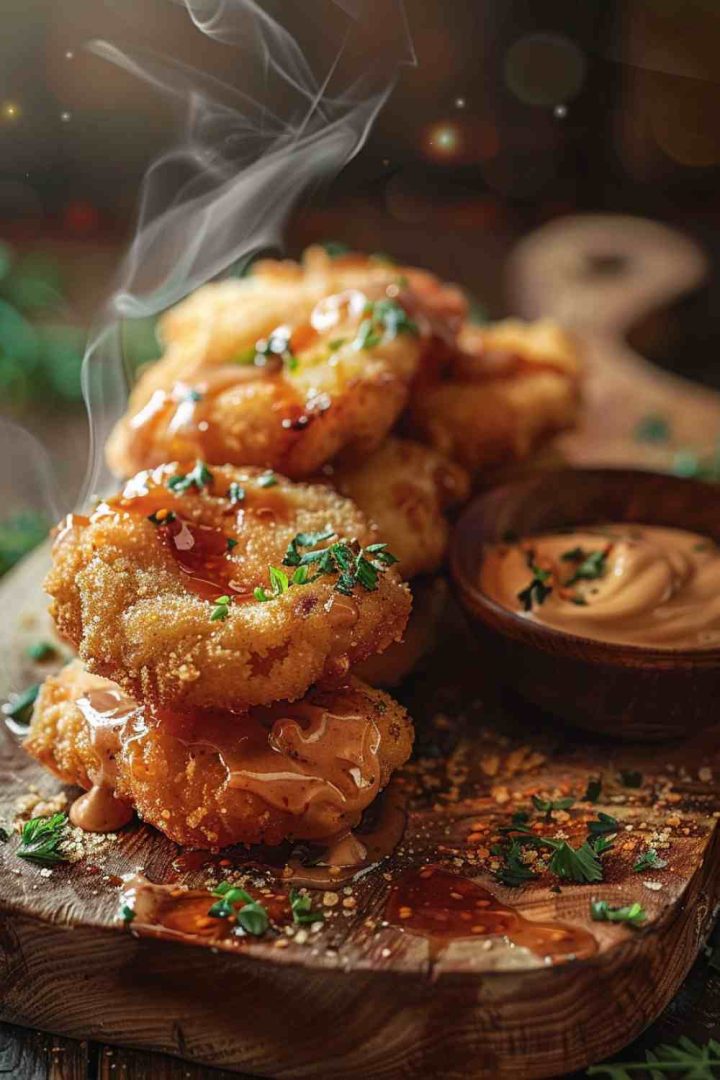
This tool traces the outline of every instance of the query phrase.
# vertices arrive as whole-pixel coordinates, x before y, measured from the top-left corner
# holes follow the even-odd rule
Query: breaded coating
[[[401,574],[408,579],[420,574],[435,572],[443,564],[449,536],[449,525],[444,512],[464,502],[470,494],[470,478],[463,468],[432,448],[410,440],[390,437],[372,454],[359,464],[337,466],[327,476],[340,493],[352,499],[377,529],[398,559]]]
[[[53,565],[44,585],[52,598],[51,611],[60,633],[75,646],[91,671],[112,679],[134,698],[166,706],[241,709],[282,699],[297,699],[316,681],[343,678],[350,666],[401,638],[411,607],[411,595],[384,548],[372,546],[382,540],[354,504],[323,485],[295,484],[270,472],[196,464],[193,468],[171,464],[133,478],[118,496],[101,503],[89,519],[72,515],[60,529],[53,548]]]
[[[401,684],[433,649],[441,633],[448,602],[448,587],[444,577],[417,578],[412,584],[413,607],[402,641],[393,644],[380,655],[371,656],[353,669],[353,674],[374,686],[393,688]]]
[[[318,840],[332,837],[356,825],[365,809],[411,752],[413,728],[405,710],[387,695],[355,679],[333,691],[312,690],[301,702],[254,709],[246,715],[223,712],[156,715],[125,697],[113,683],[87,673],[77,661],[45,681],[37,700],[24,748],[63,781],[87,789],[102,783],[137,810],[139,816],[181,845],[203,848],[243,843],[279,844],[284,838]]]
[[[472,470],[527,456],[541,439],[571,426],[575,421],[579,404],[579,367],[577,351],[571,338],[550,319],[527,324],[514,319],[488,326],[466,326],[459,337],[460,350],[451,364],[435,379],[419,381],[410,403],[409,426],[415,435]]]
[[[163,318],[160,332],[166,347],[163,357],[141,376],[131,395],[128,411],[113,431],[106,447],[107,462],[119,477],[172,460],[199,457],[211,463],[272,467],[294,478],[307,477],[340,453],[363,455],[379,445],[407,403],[410,385],[426,351],[437,352],[442,338],[454,340],[466,307],[462,294],[422,271],[405,270],[380,259],[357,255],[332,259],[321,249],[309,249],[302,264],[264,260],[255,265],[251,276],[204,286]]]

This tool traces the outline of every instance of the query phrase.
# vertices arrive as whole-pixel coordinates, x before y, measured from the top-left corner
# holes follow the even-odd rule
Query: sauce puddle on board
[[[430,943],[431,957],[435,958],[452,940],[502,938],[514,945],[526,948],[546,963],[556,963],[572,959],[585,959],[597,953],[598,944],[594,936],[583,928],[552,921],[537,922],[526,918],[517,910],[502,903],[487,890],[470,879],[436,866],[428,866],[418,870],[409,871],[393,884],[384,917],[390,924],[427,939]]]

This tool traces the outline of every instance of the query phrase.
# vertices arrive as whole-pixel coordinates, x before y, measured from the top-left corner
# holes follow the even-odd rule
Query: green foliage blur
[[[62,263],[51,254],[38,251],[27,253],[16,252],[9,244],[0,241],[0,412],[19,419],[31,412],[57,413],[78,411],[82,401],[81,384],[82,361],[88,331],[75,317],[63,286]],[[28,510],[9,513],[7,508],[0,508],[0,576],[47,536],[48,523],[41,514]],[[126,369],[131,372],[160,355],[153,318],[126,322],[121,329]]]

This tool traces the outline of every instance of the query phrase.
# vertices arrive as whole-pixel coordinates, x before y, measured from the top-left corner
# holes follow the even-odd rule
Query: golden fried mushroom
[[[415,435],[471,470],[526,456],[542,438],[571,426],[575,420],[579,403],[579,368],[577,352],[572,339],[550,319],[527,324],[515,319],[488,326],[466,326],[459,337],[460,349],[450,365],[436,379],[419,382],[409,407],[409,426]]]
[[[198,456],[211,463],[272,467],[294,478],[307,477],[340,453],[365,454],[379,445],[404,407],[422,357],[441,332],[454,340],[465,306],[459,294],[422,271],[408,271],[363,255],[332,260],[320,249],[310,249],[305,265],[267,260],[258,263],[249,277],[204,286],[162,319],[160,332],[167,348],[163,357],[143,374],[132,392],[128,413],[119,421],[105,448],[111,469],[122,478],[165,461]]]
[[[421,573],[432,573],[443,564],[450,529],[443,512],[467,500],[470,488],[469,477],[464,469],[432,448],[410,440],[390,437],[379,448],[360,463],[336,466],[328,475],[337,490],[354,501],[379,532],[399,561],[400,572],[407,580]]]
[[[433,649],[440,635],[448,600],[448,587],[444,577],[419,578],[412,583],[413,607],[402,641],[394,643],[380,655],[371,656],[353,669],[353,674],[374,686],[382,687],[387,689],[399,686],[403,681]]]
[[[241,843],[279,844],[284,838],[318,840],[334,837],[357,824],[363,811],[410,755],[414,730],[405,710],[387,695],[355,679],[333,691],[314,690],[296,704],[281,703],[242,714],[223,712],[156,715],[124,695],[113,682],[88,674],[77,661],[45,681],[37,700],[24,748],[66,783],[114,796],[135,808],[141,817],[180,844],[203,848]]]
[[[299,697],[315,682],[344,676],[350,666],[402,637],[412,599],[393,564],[393,558],[356,506],[324,485],[295,484],[273,473],[228,467],[208,468],[199,462],[192,468],[170,464],[134,477],[118,495],[99,505],[89,518],[71,516],[56,536],[46,588],[52,598],[51,611],[61,634],[73,644],[91,671],[112,679],[136,699],[170,706],[241,708]]]

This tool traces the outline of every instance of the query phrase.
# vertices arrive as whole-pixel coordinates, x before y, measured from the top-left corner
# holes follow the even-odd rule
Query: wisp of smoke
[[[153,161],[143,181],[137,232],[120,269],[118,285],[108,303],[101,325],[90,341],[83,364],[83,391],[90,419],[91,449],[82,502],[109,483],[102,451],[110,429],[126,406],[128,378],[123,365],[120,331],[121,319],[154,316],[194,289],[256,252],[277,245],[289,213],[303,191],[339,172],[362,147],[375,118],[393,88],[400,65],[415,62],[401,0],[303,0],[303,18],[341,12],[342,27],[321,72],[316,73],[294,37],[255,0],[181,0],[198,32],[261,62],[266,76],[261,100],[245,89],[229,86],[174,59],[139,50],[125,50],[101,40],[90,43],[91,50],[185,104],[187,119],[183,143]]]

